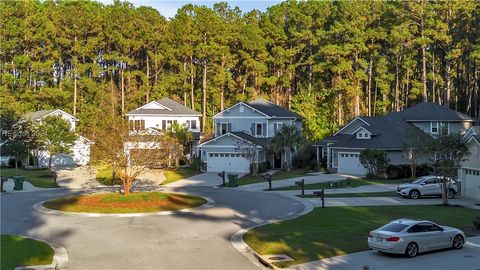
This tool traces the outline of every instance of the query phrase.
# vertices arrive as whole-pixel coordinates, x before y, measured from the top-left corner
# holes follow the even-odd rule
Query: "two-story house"
[[[90,149],[93,142],[90,140],[82,136],[78,136],[72,147],[70,154],[62,153],[52,156],[52,166],[65,166],[78,165],[82,166],[88,164],[90,157]],[[59,116],[69,123],[71,131],[75,131],[78,120],[77,118],[59,109],[54,109],[50,110],[42,110],[25,114],[24,118],[30,120],[35,124],[41,125],[43,119],[49,116]],[[50,157],[48,152],[42,150],[35,153],[37,160],[37,165],[41,167],[47,167],[49,162]],[[35,165],[33,161],[31,161],[31,165]]]
[[[317,160],[320,162],[325,162],[328,169],[342,173],[361,175],[366,174],[366,169],[360,164],[359,157],[360,152],[365,149],[370,148],[385,150],[392,165],[409,164],[403,154],[404,142],[410,137],[429,135],[435,137],[443,131],[450,133],[458,133],[463,134],[471,127],[474,122],[473,118],[438,104],[430,102],[423,102],[398,112],[393,112],[384,116],[374,117],[361,116],[354,119],[342,128],[332,136],[326,138],[314,144],[317,149]]]
[[[250,161],[248,157],[249,153],[243,150],[245,146],[254,146],[257,150],[255,157],[254,163],[258,163],[267,162],[272,168],[281,168],[282,164],[287,159],[285,152],[279,153],[274,153],[268,150],[269,143],[282,125],[295,125],[300,131],[302,127],[302,120],[300,116],[284,108],[262,99],[258,99],[250,102],[240,102],[213,116],[214,126],[214,138],[199,145],[199,151],[202,162],[202,167],[204,171],[211,172],[219,172],[223,171],[232,172],[250,172]]]
[[[129,123],[131,132],[142,134],[144,132],[162,132],[169,129],[174,124],[185,125],[192,133],[193,140],[189,144],[189,152],[191,156],[195,154],[195,147],[197,146],[200,139],[200,120],[201,114],[169,98],[166,97],[159,100],[155,100],[127,113]]]

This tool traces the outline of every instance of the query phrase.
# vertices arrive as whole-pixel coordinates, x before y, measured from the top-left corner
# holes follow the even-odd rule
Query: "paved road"
[[[395,191],[399,184],[376,184],[374,185],[368,185],[352,188],[325,189],[325,194],[334,194],[355,193],[363,193],[382,192]],[[301,189],[295,190],[273,191],[267,191],[270,192],[285,195],[293,196],[301,194]],[[305,190],[305,195],[312,195],[314,191],[319,191],[318,190]]]
[[[218,176],[218,173],[202,173],[190,177],[185,179],[180,180],[166,185],[168,187],[193,187],[191,186],[198,187],[215,187],[221,184],[222,184],[222,178]]]
[[[369,266],[369,270],[380,269],[398,270],[411,269],[434,270],[452,269],[463,270],[476,270],[480,269],[480,237],[470,237],[462,250],[445,250],[421,254],[415,258],[407,258],[402,256],[382,254],[375,251],[366,251],[349,254],[312,262],[295,266],[289,269],[302,270],[324,269],[335,270],[354,270],[363,269],[364,266]]]
[[[210,198],[216,202],[215,207],[166,216],[150,216],[129,218],[61,216],[41,213],[32,208],[33,204],[56,196],[80,193],[66,190],[33,192],[1,195],[1,233],[16,233],[56,242],[62,245],[69,251],[69,269],[256,269],[255,265],[246,257],[233,248],[230,242],[231,235],[238,230],[272,219],[283,219],[301,212],[305,208],[301,203],[279,195],[197,187],[191,188],[172,189],[172,191],[185,192]]]

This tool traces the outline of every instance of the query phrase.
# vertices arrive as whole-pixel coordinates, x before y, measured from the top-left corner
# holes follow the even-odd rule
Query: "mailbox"
[[[324,201],[325,197],[324,189],[320,190],[322,191],[314,191],[313,194],[314,196],[321,197],[322,204],[322,208],[326,208],[325,207]]]
[[[226,174],[224,170],[223,172],[219,173],[218,172],[218,176],[222,178],[222,183],[224,187],[225,185],[225,178]]]
[[[269,189],[267,190],[272,190],[272,175],[268,174],[265,174],[264,176],[264,180],[267,181],[268,181],[269,185]]]
[[[300,180],[302,181],[297,181],[296,180],[295,185],[301,187],[301,192],[302,190],[301,194],[303,197],[304,193],[304,179]]]

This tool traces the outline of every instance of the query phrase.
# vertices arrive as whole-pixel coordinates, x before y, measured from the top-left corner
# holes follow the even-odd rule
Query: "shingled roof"
[[[131,111],[126,114],[129,115],[180,115],[197,116],[201,116],[200,113],[185,106],[167,97],[161,98],[163,99],[153,101],[168,109],[149,109],[140,107],[140,108]]]
[[[445,122],[450,121],[468,121],[473,122],[474,118],[462,113],[458,112],[447,107],[436,103],[430,102],[424,102],[414,105],[399,112],[393,113],[394,114],[399,114],[403,120],[408,121],[441,121]]]
[[[77,120],[76,118],[65,112],[59,109],[53,109],[49,110],[41,110],[33,112],[29,112],[24,115],[23,117],[26,119],[31,120],[39,120],[45,117],[46,116],[51,114],[57,111],[59,111],[65,114],[67,114],[74,118],[76,120]]]
[[[288,118],[302,118],[299,115],[287,109],[277,105],[264,99],[258,99],[245,103],[257,110],[271,117]]]

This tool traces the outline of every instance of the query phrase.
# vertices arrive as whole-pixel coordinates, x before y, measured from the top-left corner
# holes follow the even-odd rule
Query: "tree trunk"
[[[77,108],[77,71],[75,66],[74,71],[74,86],[73,109],[73,116],[77,115],[76,114]]]
[[[124,73],[122,69],[121,74],[121,109],[122,115],[124,114],[125,106],[125,96],[124,79]]]
[[[193,61],[193,57],[191,54],[190,59],[190,75],[191,93],[191,109],[194,110],[195,110],[195,106],[194,91],[194,70]]]
[[[111,75],[110,83],[111,85],[111,101],[112,111],[112,115],[115,115],[115,95],[114,82],[113,78],[114,74],[113,75],[113,70],[112,68]]]
[[[423,91],[422,93],[423,97],[423,101],[426,102],[428,101],[427,90],[427,84],[426,57],[426,45],[421,44],[422,60],[422,73]],[[424,20],[422,17],[421,22],[421,33],[422,41],[424,38]]]
[[[370,116],[372,115],[371,106],[371,94],[372,76],[372,69],[373,63],[372,59],[370,59],[368,72],[369,74],[368,78],[367,91],[367,96],[368,112],[368,116]]]
[[[205,130],[206,119],[207,93],[207,65],[205,62],[203,65],[203,80],[202,84],[203,88],[202,106],[202,132],[206,131]]]
[[[446,107],[448,107],[450,106],[451,86],[452,85],[451,81],[451,65],[450,61],[447,55],[445,62],[446,80],[445,98],[445,102],[444,103]]]
[[[150,95],[150,91],[149,82],[150,74],[149,57],[147,52],[146,59],[146,84],[147,88],[146,99],[147,104],[149,101]]]
[[[51,153],[49,157],[48,170],[51,171],[52,156],[53,156]]]
[[[396,67],[396,75],[395,73],[396,78],[395,85],[394,102],[393,111],[399,111],[400,98],[399,97],[399,67],[397,62]]]

